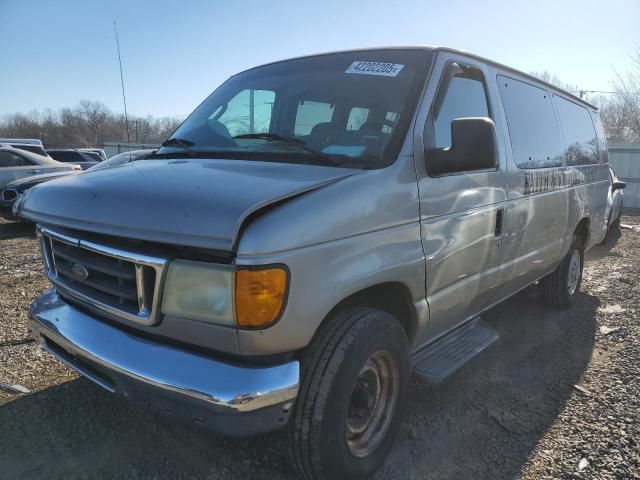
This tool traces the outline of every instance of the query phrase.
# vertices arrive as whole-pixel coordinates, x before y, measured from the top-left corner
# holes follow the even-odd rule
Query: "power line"
[[[123,72],[121,58],[119,43],[116,21],[113,22],[113,23],[116,40],[118,56],[120,72],[124,108],[126,129],[127,137],[127,143],[130,143],[129,127],[128,120],[125,91],[123,76]]]
[[[579,94],[580,98],[583,98],[585,94],[590,93],[609,94],[630,95],[640,95],[640,92],[629,92],[611,91],[589,90],[579,90]]]

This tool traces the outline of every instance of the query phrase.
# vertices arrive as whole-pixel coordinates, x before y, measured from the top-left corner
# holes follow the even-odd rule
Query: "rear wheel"
[[[544,278],[540,282],[546,303],[555,308],[562,309],[568,308],[574,303],[581,284],[584,258],[584,248],[582,239],[578,236],[574,236],[572,244],[567,254],[555,271]]]
[[[616,229],[620,227],[620,223],[622,210],[622,206],[616,218],[611,224],[610,228],[616,228]]]
[[[385,312],[364,308],[349,308],[331,318],[323,325],[301,360],[302,378],[297,403],[288,427],[289,447],[294,466],[301,478],[312,480],[367,478],[383,463],[399,430],[406,401],[410,373],[409,350],[406,334],[397,320]]]

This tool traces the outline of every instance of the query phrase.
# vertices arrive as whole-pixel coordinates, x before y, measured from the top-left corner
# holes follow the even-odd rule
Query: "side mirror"
[[[612,183],[611,190],[612,188],[612,192],[617,190],[620,189],[624,189],[626,186],[626,182],[618,180],[616,180]]]
[[[486,117],[472,117],[468,118],[461,118],[453,120],[451,124],[451,147],[442,149],[430,149],[426,151],[427,170],[430,175],[437,176],[453,173],[491,169],[497,169],[497,145],[495,125],[491,119]]]

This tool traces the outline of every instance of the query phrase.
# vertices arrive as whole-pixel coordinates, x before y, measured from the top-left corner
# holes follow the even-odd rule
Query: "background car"
[[[152,149],[146,149],[144,150],[136,150],[128,152],[124,152],[116,155],[94,166],[90,167],[87,171],[92,171],[115,166],[139,160],[146,158],[150,155],[156,151]]]
[[[71,171],[62,171],[26,177],[10,182],[4,189],[0,189],[0,216],[8,220],[18,221],[21,220],[12,214],[12,206],[16,199],[27,190],[35,185],[66,176],[81,173],[80,171],[73,170]],[[126,152],[116,155],[87,169],[87,172],[111,167],[143,159],[152,154],[155,150],[149,149]]]
[[[58,161],[66,163],[72,163],[80,166],[84,170],[99,163],[103,160],[100,155],[95,153],[83,151],[76,149],[48,149],[47,152],[52,158]]]
[[[78,151],[91,153],[99,155],[102,160],[107,160],[106,152],[102,149],[94,148],[79,148]]]
[[[4,188],[9,183],[19,178],[59,171],[67,171],[80,170],[80,166],[60,162],[50,158],[39,155],[20,149],[9,147],[0,147],[0,188]]]
[[[10,147],[31,152],[48,158],[51,158],[42,146],[33,144],[21,143],[14,142],[8,143],[4,143],[0,142],[0,147]]]
[[[620,180],[616,177],[615,173],[611,167],[609,167],[609,179],[610,183],[608,193],[607,204],[605,214],[605,218],[607,218],[607,229],[616,228],[620,225],[619,224],[623,206],[623,190],[626,186],[626,182]]]
[[[0,190],[0,216],[6,220],[19,221],[20,219],[12,214],[12,208],[15,201],[26,190],[38,184],[70,175],[81,173],[81,170],[64,170],[21,178],[10,183],[4,188]]]

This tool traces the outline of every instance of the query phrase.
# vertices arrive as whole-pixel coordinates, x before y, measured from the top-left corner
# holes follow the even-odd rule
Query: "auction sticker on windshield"
[[[354,61],[344,73],[358,74],[377,75],[396,77],[405,65],[399,64],[387,63],[363,61]]]

